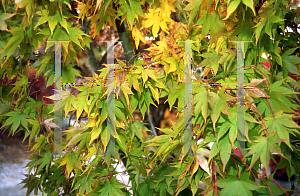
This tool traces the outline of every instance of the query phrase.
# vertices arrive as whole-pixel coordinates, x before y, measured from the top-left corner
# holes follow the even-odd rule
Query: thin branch
[[[157,134],[153,124],[152,120],[148,111],[148,109],[146,109],[146,113],[145,114],[147,117],[148,123],[149,121],[150,128],[153,134],[153,135],[157,136]]]

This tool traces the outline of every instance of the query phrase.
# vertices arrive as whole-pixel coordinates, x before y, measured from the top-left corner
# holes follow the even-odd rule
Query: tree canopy
[[[209,195],[288,195],[291,191],[272,185],[273,175],[262,176],[259,172],[262,163],[267,169],[273,152],[281,156],[277,169],[285,168],[289,177],[299,173],[299,126],[293,119],[299,115],[298,83],[299,67],[299,35],[298,26],[300,22],[299,8],[292,2],[285,0],[256,1],[250,0],[96,0],[2,0],[0,8],[0,73],[1,77],[0,96],[0,124],[12,134],[25,129],[25,137],[29,138],[31,149],[28,175],[24,182],[28,195],[39,190],[46,195],[177,195],[187,193]],[[55,83],[62,86],[62,92],[47,97],[56,103],[30,97],[32,81],[28,81],[28,69],[36,69],[36,75],[45,77],[45,85],[41,88],[54,87],[55,77],[59,77],[55,68],[55,44],[58,40],[62,47],[61,83]],[[63,155],[56,155],[54,149],[56,124],[52,122],[55,111],[62,111],[62,118],[73,116],[78,120],[86,115],[88,122],[76,126],[69,125],[63,133],[62,145]],[[108,87],[109,53],[106,48],[107,41],[115,41],[114,76],[114,133],[108,131],[108,117],[110,110],[108,98],[111,91]],[[159,107],[164,104],[178,115],[176,122],[165,128],[154,127],[152,121],[156,116],[149,110],[154,106]],[[126,165],[131,185],[130,192],[127,186],[117,180],[118,173],[115,169],[117,161],[123,161]],[[238,54],[240,49],[244,60],[243,99],[238,100]],[[245,132],[237,133],[239,103],[243,105]],[[187,85],[191,86],[191,121],[186,121]],[[70,93],[65,84],[75,84],[79,77],[84,77],[84,85],[76,86],[76,94]],[[115,144],[113,149],[117,154],[105,154],[111,141],[109,136],[114,137]],[[242,134],[245,149],[236,148],[237,134]],[[191,145],[191,155],[177,155],[184,152],[187,140]],[[237,41],[244,41],[244,47],[238,48]],[[193,137],[188,138],[186,129],[190,129]],[[204,183],[206,187],[198,188],[200,181]],[[191,74],[192,84],[188,79],[186,73]],[[60,100],[61,108],[53,107]],[[241,150],[247,154],[233,154]],[[254,179],[261,179],[260,184],[255,183]],[[186,58],[190,49],[191,60]],[[190,128],[184,127],[188,123],[192,124]],[[213,141],[211,149],[206,146]],[[201,71],[201,75],[196,75],[196,70]],[[192,69],[187,67],[190,60]],[[188,40],[191,48],[186,48]]]

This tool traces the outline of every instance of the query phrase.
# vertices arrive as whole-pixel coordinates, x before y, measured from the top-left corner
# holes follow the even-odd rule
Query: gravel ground
[[[26,188],[24,189],[21,188],[25,185],[24,184],[20,184],[25,177],[23,174],[27,174],[27,172],[26,168],[24,168],[29,161],[30,160],[26,159],[20,161],[20,163],[0,163],[0,196],[25,196],[26,194]],[[29,196],[33,196],[34,194],[33,193]]]

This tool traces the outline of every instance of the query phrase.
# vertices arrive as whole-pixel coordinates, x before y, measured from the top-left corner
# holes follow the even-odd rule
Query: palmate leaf
[[[291,55],[291,53],[292,53],[298,48],[292,48],[294,49],[287,50],[282,56],[282,66],[288,70],[290,72],[294,74],[300,75],[299,72],[298,68],[294,65],[297,64],[299,64],[300,60],[300,58],[297,56]]]
[[[199,92],[194,96],[195,110],[195,118],[196,118],[200,115],[200,111],[203,117],[205,122],[206,122],[208,114],[208,104],[209,102],[212,103],[211,96],[210,98],[208,89],[204,88],[205,87],[201,87],[199,88],[198,88],[194,91]]]
[[[111,183],[107,183],[103,186],[102,187],[98,192],[100,192],[99,196],[125,196],[125,195],[121,190],[121,189],[126,187],[127,186],[123,184],[116,180],[112,178],[110,182]]]
[[[140,30],[135,26],[134,26],[132,30],[132,36],[135,41],[135,45],[137,50],[140,42],[141,41],[143,41],[141,42],[146,43],[145,37],[144,36]]]
[[[258,110],[261,115],[262,115],[264,112],[266,116],[273,116],[272,113],[276,113],[282,110],[283,108],[283,112],[286,113],[292,113],[293,111],[290,107],[290,101],[287,99],[283,99],[287,97],[285,97],[282,92],[271,91],[269,94],[270,98],[269,96],[268,101],[267,100],[263,101],[260,102],[257,107]],[[269,101],[270,103],[270,104],[268,103]],[[270,106],[271,104],[271,108]]]
[[[137,74],[141,74],[142,76],[144,86],[146,82],[149,78],[151,78],[157,82],[155,70],[145,69],[143,67],[139,66],[138,69],[133,72],[133,73]],[[136,62],[139,63],[139,61]]]
[[[167,74],[171,72],[175,72],[176,71],[178,67],[178,63],[176,59],[172,57],[166,57],[168,58],[163,58],[162,61],[163,66],[164,64],[164,69]]]
[[[274,135],[274,132],[272,135],[271,133],[268,137],[262,136],[257,137],[257,140],[253,141],[255,142],[250,148],[249,154],[253,154],[252,157],[250,165],[250,169],[258,159],[259,158],[260,158],[260,162],[264,165],[265,168],[268,168],[269,164],[270,156],[270,154],[275,152],[279,154],[284,157],[284,155],[280,152],[279,147],[279,143],[283,140]],[[267,171],[267,176],[269,176],[268,172]]]
[[[275,119],[272,117],[266,117],[265,119],[265,123],[268,129],[269,133],[276,133],[280,139],[284,142],[291,148],[290,142],[289,139],[289,133],[293,131],[295,132],[299,132],[296,130],[297,128],[299,129],[300,128],[292,119],[293,115],[283,114],[283,110],[282,110],[275,114]],[[292,129],[292,128],[296,128],[296,129]]]
[[[123,0],[119,3],[122,4],[119,9],[117,15],[120,16],[124,15],[126,13],[128,22],[131,27],[133,26],[134,18],[135,20],[135,15],[137,14],[141,16],[143,16],[143,12],[141,6],[139,2],[134,0],[129,0],[129,3]]]
[[[88,114],[88,107],[90,104],[90,102],[87,97],[87,93],[83,93],[85,92],[81,93],[80,93],[75,100],[75,106],[77,107],[76,116],[76,120],[78,120],[82,113],[83,112],[87,112]]]
[[[143,12],[141,8],[141,5],[139,5],[139,2],[134,0],[130,0],[129,3],[130,6],[127,12],[127,19],[130,25],[131,26],[132,26],[135,18],[135,14],[137,14],[141,16],[143,16]]]
[[[70,94],[66,99],[63,99],[62,104],[63,107],[64,105],[65,117],[66,119],[67,115],[71,110],[76,109],[77,109],[75,100],[75,96]]]
[[[189,0],[189,4],[184,8],[184,10],[189,11],[191,11],[189,17],[189,26],[193,20],[198,14],[200,10],[200,5],[201,7],[202,0]]]
[[[39,159],[38,160],[38,161],[34,164],[39,165],[37,171],[35,172],[39,173],[46,165],[46,172],[48,172],[49,168],[51,162],[53,157],[52,158],[52,154],[48,153],[49,154],[46,154]]]
[[[22,112],[19,110],[15,110],[17,111],[12,111],[4,115],[6,116],[10,116],[5,122],[3,126],[4,127],[9,125],[13,125],[11,127],[12,136],[14,134],[18,127],[19,127],[21,123],[23,127],[27,127],[28,125],[28,124],[25,117],[28,117],[28,115],[24,113],[20,113]]]
[[[74,65],[75,64],[69,64],[65,66],[62,66],[62,83],[66,83],[70,82],[75,83],[75,76],[80,76],[79,72],[74,68],[73,69]]]
[[[209,32],[210,30],[210,34],[213,40],[218,38],[218,32],[220,32],[223,34],[227,34],[226,27],[222,21],[221,21],[219,16],[216,11],[209,13],[206,11],[201,11],[202,14],[206,16],[201,17],[197,22],[196,25],[200,25],[203,24],[202,29],[201,35],[201,39],[203,39]]]
[[[121,87],[120,87],[122,92],[124,95],[127,102],[127,105],[130,106],[130,103],[128,95],[134,94],[133,93],[130,88],[129,86],[129,82],[128,84],[126,80],[125,82],[122,82]]]
[[[185,85],[183,84],[181,84],[177,86],[172,89],[173,90],[169,96],[167,102],[168,100],[170,107],[170,111],[171,109],[174,104],[176,100],[177,99],[182,102],[183,102],[185,93],[184,94],[185,90]]]
[[[67,176],[69,176],[73,169],[79,169],[81,168],[81,164],[79,160],[77,159],[76,152],[73,152],[72,150],[72,152],[64,156],[63,160],[62,161],[59,166],[59,167],[63,165],[66,165],[66,170]]]
[[[228,111],[228,105],[226,101],[228,101],[232,99],[233,98],[229,95],[225,93],[225,89],[224,87],[220,90],[219,94],[213,93],[215,92],[210,92],[210,96],[212,97],[212,102],[214,103],[209,103],[209,107],[211,108],[211,118],[213,123],[213,127],[215,131],[216,129],[215,125],[222,111],[223,115],[224,114],[228,115],[232,117],[230,113]]]
[[[25,35],[25,32],[22,26],[20,27],[16,27],[11,30],[12,36],[9,40],[6,45],[1,52],[1,53],[4,52],[3,56],[4,55],[7,55],[5,62],[1,65],[1,69],[3,65],[9,58],[19,45],[22,41]]]
[[[252,196],[252,194],[251,190],[255,190],[261,187],[253,181],[249,179],[249,174],[247,173],[242,173],[239,179],[234,176],[226,176],[226,178],[217,181],[217,186],[221,188],[223,188],[219,194],[221,196],[235,195],[246,196]]]
[[[170,15],[172,11],[175,11],[174,7],[172,4],[172,2],[173,0],[169,1],[165,1],[162,7],[160,7],[156,9],[149,9],[149,12],[145,14],[146,21],[144,23],[144,27],[147,28],[151,27],[152,25],[152,34],[153,36],[157,35],[160,29],[168,33],[168,28],[167,23],[171,22]]]

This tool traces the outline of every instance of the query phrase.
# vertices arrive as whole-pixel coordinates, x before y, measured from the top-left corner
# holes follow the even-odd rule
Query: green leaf
[[[65,84],[70,82],[75,83],[75,76],[80,76],[80,75],[77,69],[73,68],[74,64],[69,64],[65,66],[62,66],[62,83]]]
[[[231,14],[236,10],[238,6],[241,2],[243,0],[231,0],[227,8],[227,15],[225,19],[224,20],[228,19]]]
[[[150,186],[148,183],[142,182],[144,183],[139,184],[139,189],[138,187],[139,195],[142,196],[149,196],[149,193],[151,193]]]
[[[131,140],[133,140],[133,137],[136,135],[141,141],[142,139],[142,132],[141,132],[143,125],[139,123],[142,123],[136,120],[135,121],[130,123],[129,126],[129,132]]]
[[[131,0],[130,2],[130,6],[131,10],[133,10],[139,15],[143,17],[144,14],[142,10],[141,6],[139,2],[134,0]]]
[[[266,117],[265,119],[265,123],[267,127],[270,134],[272,133],[276,133],[281,140],[283,141],[291,148],[290,142],[289,139],[289,133],[293,131],[298,132],[294,129],[290,129],[293,128],[300,128],[297,124],[297,123],[292,120],[293,115],[283,114],[281,113],[283,112],[282,110],[275,114],[275,119],[272,117]]]
[[[200,8],[202,1],[203,0],[190,0],[188,5],[184,8],[184,10],[189,11],[191,11],[189,17],[189,25],[190,25],[194,18],[199,14]]]
[[[103,17],[101,14],[101,17],[98,23],[97,22],[97,26],[95,32],[94,39],[95,37],[98,33],[99,33],[102,28],[104,23],[108,17],[108,13],[106,11]]]
[[[255,25],[254,28],[256,28],[255,32],[256,40],[256,44],[261,36],[262,29],[265,27],[268,20],[266,19],[264,19],[264,20]]]
[[[265,168],[268,168],[270,159],[270,153],[272,153],[276,152],[283,156],[285,156],[280,152],[279,148],[279,144],[282,140],[272,134],[273,135],[269,135],[268,138],[264,136],[259,136],[255,142],[250,148],[249,154],[251,154],[253,153],[251,161],[250,168],[252,168],[252,167],[256,161],[257,161],[259,157],[262,164],[263,164]],[[267,172],[267,176],[269,175]]]
[[[206,121],[208,114],[208,103],[212,101],[209,95],[208,89],[207,89],[203,87],[197,89],[196,92],[199,92],[194,96],[195,104],[195,118],[196,118],[200,115],[200,111],[201,112],[205,122],[207,122]]]
[[[7,126],[12,124],[11,131],[12,129],[12,134],[14,134],[17,129],[22,123],[23,127],[28,127],[27,122],[25,117],[27,117],[27,114],[23,113],[21,113],[21,111],[17,110],[19,111],[13,111],[6,114],[5,116],[10,116],[5,122],[3,126]]]
[[[73,169],[80,169],[81,167],[80,160],[78,160],[76,156],[76,152],[72,152],[74,151],[71,152],[63,157],[63,159],[59,166],[59,167],[63,165],[66,165],[66,168],[68,176],[69,176]]]
[[[65,114],[65,118],[66,118],[69,112],[74,109],[77,109],[75,100],[75,96],[70,94],[69,96],[64,99],[63,98],[62,104],[64,107]]]
[[[37,174],[39,174],[39,173],[46,165],[46,171],[48,174],[49,167],[53,157],[52,158],[52,154],[48,153],[50,154],[46,154],[35,163],[38,164]]]
[[[34,4],[34,0],[27,0],[28,4],[27,3],[25,10],[26,8],[27,18],[28,16],[28,21],[30,21],[31,16],[32,12],[32,10],[33,12],[35,7]]]
[[[183,98],[184,98],[185,86],[184,84],[181,84],[177,86],[172,89],[174,91],[170,93],[172,94],[168,96],[168,100],[166,101],[168,101],[170,106],[170,111],[171,109],[174,104],[176,100],[176,99],[180,99],[179,100]]]
[[[254,15],[256,15],[256,13],[254,9],[253,0],[242,0],[243,4],[244,4],[248,7],[253,11]]]
[[[77,108],[76,115],[76,120],[78,120],[83,111],[88,112],[88,107],[90,104],[89,100],[88,100],[86,95],[88,94],[84,92],[83,92],[81,93],[77,96],[77,97],[75,101],[75,104]]]
[[[249,177],[248,173],[242,173],[240,179],[239,179],[234,176],[228,176],[224,179],[218,180],[217,182],[217,186],[221,188],[223,188],[219,194],[221,196],[236,195],[240,195],[244,196],[249,195],[247,196],[252,196],[252,194],[251,190],[255,190],[261,187],[253,181],[249,179]]]
[[[127,96],[134,93],[132,92],[130,87],[129,86],[129,82],[128,84],[126,80],[125,82],[122,82],[121,87],[120,86],[122,92],[124,95],[128,106],[130,106],[129,96]]]
[[[127,3],[123,3],[120,7],[117,13],[117,16],[121,16],[125,14],[128,10],[129,8],[129,4]]]
[[[100,192],[99,196],[125,196],[125,195],[121,190],[121,189],[126,187],[127,186],[121,183],[116,180],[114,181],[113,177],[109,184],[105,184],[99,191]]]
[[[0,104],[0,114],[6,114],[7,113],[12,109],[10,103],[5,100],[0,99],[2,102],[3,100],[3,104],[1,101]]]
[[[230,96],[225,93],[225,89],[223,87],[218,95],[212,92],[210,92],[210,96],[214,97],[212,98],[212,102],[214,103],[209,103],[211,110],[211,117],[213,124],[213,128],[216,129],[215,126],[216,123],[221,113],[221,112],[225,114],[230,115],[228,111],[228,105],[226,101],[232,99]]]
[[[1,52],[5,51],[4,54],[7,55],[7,58],[5,62],[4,63],[8,60],[11,55],[16,49],[22,41],[25,35],[25,32],[23,28],[21,27],[16,27],[11,30],[12,36],[7,43],[5,47]]]
[[[221,160],[223,164],[223,173],[225,170],[225,168],[228,162],[231,155],[231,149],[232,149],[229,139],[228,135],[227,135],[222,139],[220,140],[219,145],[220,152]]]
[[[74,27],[69,27],[71,28],[68,28],[70,34],[75,35],[84,35],[89,36],[81,31],[81,30]]]
[[[50,31],[51,31],[51,35],[53,35],[54,30],[56,26],[58,23],[57,19],[55,18],[57,17],[49,17],[48,23]]]
[[[125,113],[121,111],[120,108],[116,107],[115,106],[114,110],[116,117],[123,121],[123,123],[127,124],[126,118],[124,114]]]
[[[298,68],[294,65],[296,64],[299,64],[300,60],[300,58],[297,56],[290,55],[288,54],[292,51],[290,50],[286,51],[282,56],[282,66],[292,73],[295,74],[300,75],[299,72]]]
[[[212,147],[211,149],[211,153],[210,151],[208,162],[210,162],[212,158],[213,158],[220,152],[220,148],[218,146],[216,142],[215,142]]]
[[[10,18],[16,14],[1,13],[3,14],[0,14],[0,29],[1,31],[5,31],[9,30],[7,29],[7,25],[5,21],[6,20]]]

